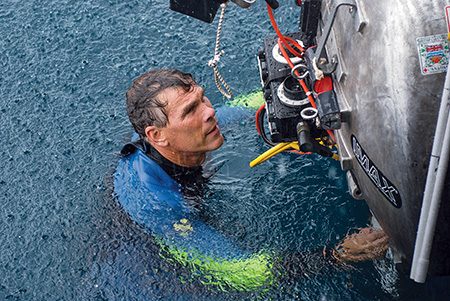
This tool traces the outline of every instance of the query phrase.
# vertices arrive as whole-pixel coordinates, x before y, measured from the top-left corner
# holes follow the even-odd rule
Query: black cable
[[[258,120],[257,121],[260,131],[260,135],[265,143],[271,146],[275,146],[276,144],[273,143],[267,136],[264,129],[264,117],[266,112],[266,108],[263,108],[258,116]]]

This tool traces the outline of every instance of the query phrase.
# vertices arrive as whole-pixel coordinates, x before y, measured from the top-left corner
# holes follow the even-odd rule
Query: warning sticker
[[[449,52],[449,45],[447,37],[447,34],[442,34],[438,35],[428,36],[424,37],[420,37],[416,39],[419,57],[421,72],[424,75],[446,72],[448,64]]]

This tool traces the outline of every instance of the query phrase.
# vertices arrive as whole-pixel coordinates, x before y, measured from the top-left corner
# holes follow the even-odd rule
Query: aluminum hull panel
[[[381,225],[391,238],[392,245],[397,254],[409,266],[413,255],[415,239],[428,166],[445,74],[421,75],[416,38],[426,36],[447,33],[444,8],[448,1],[383,1],[357,1],[358,8],[368,23],[361,34],[355,30],[355,13],[346,8],[340,8],[331,35],[326,47],[328,56],[338,55],[339,67],[335,75],[335,87],[341,107],[350,112],[348,119],[339,132],[341,149],[348,149],[351,156],[351,164],[343,166],[351,169],[370,208]],[[449,250],[450,226],[448,218],[450,211],[449,181],[447,176],[447,185],[443,197],[437,231],[432,251],[430,270],[431,274],[450,274]],[[377,168],[398,189],[402,202],[400,209],[393,206],[375,185],[356,158],[352,146],[352,135],[354,135],[367,156]],[[325,22],[334,1],[324,1],[322,8]]]

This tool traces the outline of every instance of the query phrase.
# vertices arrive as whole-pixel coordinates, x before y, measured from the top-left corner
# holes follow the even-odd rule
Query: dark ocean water
[[[266,149],[257,136],[251,120],[244,120],[225,129],[227,143],[215,156],[226,163],[210,185],[213,197],[209,201],[217,219],[216,226],[245,246],[311,254],[309,266],[301,276],[281,278],[268,292],[241,293],[220,292],[194,281],[180,281],[190,272],[160,258],[158,247],[144,230],[132,222],[119,206],[113,195],[112,176],[121,146],[131,138],[132,130],[125,112],[124,94],[133,78],[153,67],[175,67],[192,73],[206,88],[207,94],[215,106],[222,106],[225,101],[216,90],[207,61],[212,58],[216,27],[170,11],[166,0],[28,1],[2,0],[0,6],[0,127],[2,170],[0,177],[0,300],[344,300],[428,300],[427,288],[411,283],[405,274],[395,271],[392,261],[388,259],[356,265],[350,269],[332,268],[315,265],[314,257],[325,245],[331,247],[349,231],[368,224],[369,212],[364,203],[351,199],[338,163],[312,156],[306,158],[285,153],[253,170],[247,167],[248,162]],[[231,6],[227,13],[222,40],[225,54],[220,67],[236,94],[245,93],[260,88],[255,56],[264,36],[273,34],[264,7],[259,3],[247,11]],[[286,31],[295,31],[299,12],[291,0],[276,12],[280,26]]]

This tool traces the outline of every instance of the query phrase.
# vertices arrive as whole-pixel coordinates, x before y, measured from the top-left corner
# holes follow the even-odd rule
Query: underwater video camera
[[[264,97],[266,104],[266,112],[270,133],[270,139],[273,143],[295,141],[297,137],[296,127],[299,122],[305,121],[301,116],[302,112],[310,112],[311,117],[315,117],[315,112],[311,108],[307,96],[295,78],[291,74],[291,69],[281,54],[277,42],[277,36],[265,37],[264,46],[259,52],[257,56],[261,82],[263,89]],[[300,33],[287,35],[295,39],[300,39]],[[293,58],[293,63],[298,63],[299,59]]]
[[[258,52],[258,62],[260,73],[260,77],[266,103],[266,110],[272,142],[282,142],[295,141],[297,138],[297,125],[301,122],[308,123],[311,127],[311,132],[315,137],[325,130],[332,130],[340,128],[340,110],[334,92],[330,90],[316,97],[317,109],[312,108],[308,96],[300,85],[296,77],[280,52],[277,42],[277,36],[265,37],[263,49]],[[303,59],[292,57],[293,62],[303,73],[302,77],[308,87],[314,87],[315,79],[307,58]],[[299,41],[304,40],[304,35],[300,32],[285,35]]]
[[[333,88],[332,80],[330,74],[335,70],[331,69],[324,71],[320,80],[316,77],[317,69],[321,67],[330,67],[326,65],[320,66],[314,61],[316,56],[314,47],[320,11],[320,1],[304,1],[302,6],[300,31],[284,35],[287,37],[298,42],[305,50],[303,57],[289,56],[294,67],[290,66],[280,50],[277,36],[265,37],[263,47],[258,53],[258,63],[266,106],[264,114],[266,114],[270,133],[270,139],[261,131],[264,140],[270,144],[285,142],[298,141],[301,150],[321,153],[321,148],[314,145],[316,140],[320,140],[328,136],[327,131],[341,128],[341,118],[340,109]],[[316,109],[312,105],[308,96],[314,98]],[[256,121],[263,127],[263,117]],[[303,87],[300,83],[299,79],[303,80]]]

